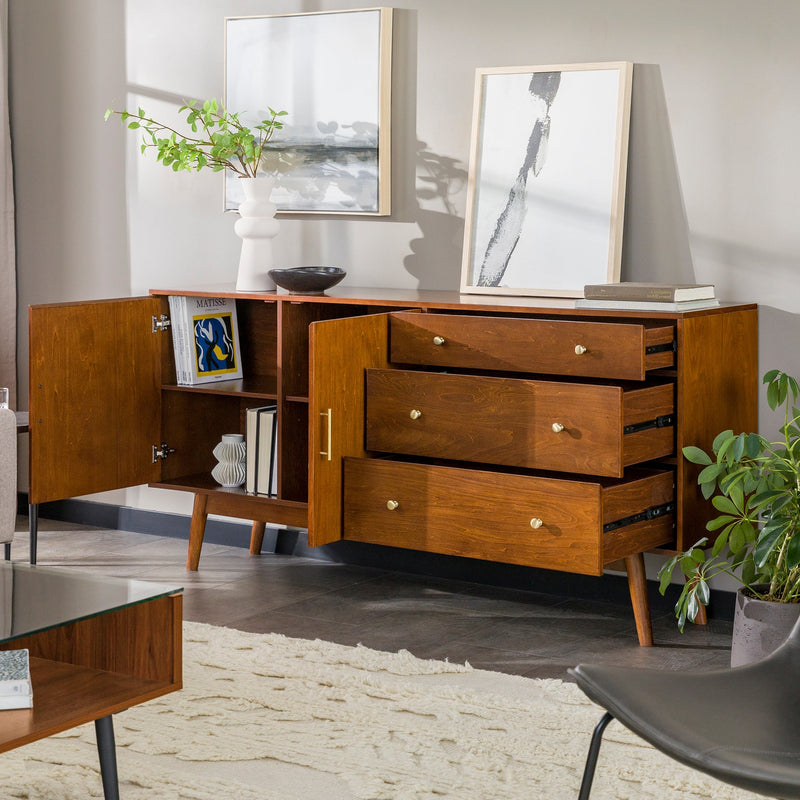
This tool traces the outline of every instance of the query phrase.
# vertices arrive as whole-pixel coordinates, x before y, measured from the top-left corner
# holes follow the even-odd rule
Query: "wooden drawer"
[[[344,466],[344,539],[599,576],[606,563],[668,543],[673,537],[673,473],[634,468],[625,480],[572,480],[372,459],[346,458]]]
[[[400,363],[462,368],[605,378],[621,380],[644,380],[648,370],[671,367],[675,364],[675,328],[661,321],[604,322],[396,312],[390,317],[390,361]]]
[[[371,369],[366,371],[366,450],[472,462],[620,477],[626,466],[670,455],[674,450],[674,429],[670,421],[674,408],[673,384],[612,386],[411,371]]]

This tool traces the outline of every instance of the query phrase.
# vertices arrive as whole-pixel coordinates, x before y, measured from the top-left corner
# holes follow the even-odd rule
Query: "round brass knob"
[[[420,410],[416,409],[412,409],[409,415],[412,420],[414,420],[418,419],[422,416],[422,412]]]
[[[556,422],[552,424],[552,428],[553,432],[558,433],[562,432],[565,428],[563,427],[565,426],[560,423]]]
[[[445,339],[442,337],[437,335],[433,337],[433,344],[437,346],[441,346],[445,343]]]
[[[533,529],[537,529],[543,526],[543,520],[535,517],[530,520],[530,525]]]
[[[396,510],[399,506],[399,502],[391,499],[387,501],[386,506],[388,510],[392,511]]]
[[[575,346],[574,351],[576,355],[581,355],[587,352],[587,348],[584,346],[579,344]]]

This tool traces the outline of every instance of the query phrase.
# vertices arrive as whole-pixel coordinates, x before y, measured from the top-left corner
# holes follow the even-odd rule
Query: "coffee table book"
[[[677,303],[687,301],[709,300],[715,297],[715,285],[703,284],[677,284],[637,282],[619,282],[602,284],[584,286],[584,298],[594,300],[615,300]]]
[[[677,302],[610,299],[596,299],[580,298],[575,300],[575,309],[643,311],[680,312],[693,311],[720,307],[720,302],[715,299],[686,300]]]
[[[29,661],[29,654],[27,649],[17,649],[19,650],[0,651],[0,710],[32,707],[33,695],[30,678]]]

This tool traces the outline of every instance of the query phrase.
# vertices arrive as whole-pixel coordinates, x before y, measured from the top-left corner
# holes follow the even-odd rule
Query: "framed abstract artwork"
[[[278,131],[264,149],[263,168],[276,176],[276,185],[271,198],[280,212],[371,215],[378,216],[390,214],[391,74],[392,8],[372,8],[343,11],[225,18],[225,105],[249,125],[269,116],[268,108],[285,111],[282,130]],[[244,197],[235,176],[225,175],[225,210],[235,210]]]
[[[584,284],[618,281],[620,271],[632,78],[632,64],[627,62],[477,69],[461,285],[461,292],[560,297],[581,297]]]

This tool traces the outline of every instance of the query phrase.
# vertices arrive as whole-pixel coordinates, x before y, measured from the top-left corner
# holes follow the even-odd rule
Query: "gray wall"
[[[761,365],[799,373],[800,233],[796,184],[800,175],[800,94],[795,86],[800,70],[800,5],[794,0],[669,0],[560,0],[415,0],[397,9],[394,69],[394,214],[383,219],[285,218],[275,245],[277,262],[287,265],[322,263],[345,265],[352,286],[458,288],[475,67],[628,60],[636,63],[622,279],[712,282],[724,299],[761,304]],[[33,303],[141,294],[152,288],[234,281],[238,250],[232,216],[221,213],[221,176],[212,174],[175,174],[138,155],[135,138],[115,122],[103,123],[105,107],[142,106],[156,115],[170,113],[182,98],[223,95],[222,25],[224,16],[326,10],[373,5],[325,0],[302,2],[285,0],[10,0],[12,120],[16,166],[22,402],[27,378],[26,305]],[[182,494],[141,488],[104,495],[105,501],[188,513],[190,499]],[[440,178],[438,192],[425,192],[432,174]],[[762,428],[773,430],[772,420],[762,412]]]

